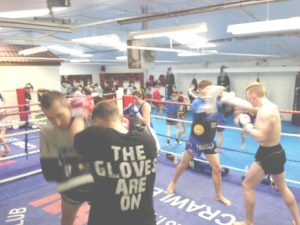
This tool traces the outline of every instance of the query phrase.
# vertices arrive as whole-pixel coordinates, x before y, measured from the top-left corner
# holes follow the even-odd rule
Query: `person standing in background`
[[[5,108],[1,108],[1,107],[5,107],[5,100],[2,93],[0,91],[0,134],[1,140],[0,142],[4,142],[5,140],[4,135],[5,137],[6,132],[5,121],[4,122],[5,116]],[[0,144],[0,158],[6,156],[11,150],[8,146],[7,144]],[[3,145],[3,150],[1,149],[2,147]]]
[[[152,99],[155,100],[157,100],[152,102],[152,103],[155,108],[154,114],[157,115],[158,115],[158,110],[159,112],[159,116],[162,116],[163,112],[163,104],[160,102],[156,102],[156,101],[161,101],[160,87],[161,86],[157,83],[153,89],[152,92]]]

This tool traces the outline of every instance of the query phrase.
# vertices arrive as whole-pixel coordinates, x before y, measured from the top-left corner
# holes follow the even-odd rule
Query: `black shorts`
[[[284,170],[284,165],[286,161],[286,158],[285,153],[281,145],[279,143],[278,145],[270,147],[266,147],[260,146],[255,156],[255,160],[263,169],[266,175],[267,174],[274,175],[282,173]]]
[[[217,127],[217,132],[223,132],[225,129],[226,128]]]
[[[166,121],[167,125],[176,125],[178,122],[179,121],[169,120],[167,119]],[[176,119],[175,117],[174,119]]]
[[[73,205],[80,205],[85,202],[87,201],[90,202],[92,193],[91,186],[86,185],[89,187],[80,188],[76,188],[69,191],[63,192],[61,194],[62,199],[67,203]]]

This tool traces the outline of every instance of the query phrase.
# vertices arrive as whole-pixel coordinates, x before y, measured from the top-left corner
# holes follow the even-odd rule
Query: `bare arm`
[[[252,106],[251,103],[246,100],[235,96],[234,93],[230,92],[231,93],[225,92],[223,92],[222,95],[221,101],[227,104],[233,105],[237,108],[245,110],[251,113],[251,114],[255,114],[257,111],[257,109]]]
[[[70,127],[70,133],[69,140],[68,140],[70,145],[74,144],[73,143],[75,134],[85,129],[85,122],[83,117],[82,116],[79,116],[75,117]]]
[[[144,124],[148,126],[150,126],[150,120],[151,108],[150,104],[146,102],[143,106],[142,109],[142,114],[141,119]]]
[[[259,111],[259,112],[256,119],[255,126],[256,127],[250,128],[246,128],[245,130],[256,140],[260,142],[264,142],[268,137],[270,132],[270,129],[272,129],[273,116],[271,112],[269,111]]]

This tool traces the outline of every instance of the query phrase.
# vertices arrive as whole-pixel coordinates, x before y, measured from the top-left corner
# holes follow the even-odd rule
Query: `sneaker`
[[[177,139],[175,140],[176,144],[183,144]]]
[[[245,144],[244,142],[241,146],[241,150],[245,150]]]
[[[170,140],[167,140],[167,145],[171,146],[169,145],[171,145]]]

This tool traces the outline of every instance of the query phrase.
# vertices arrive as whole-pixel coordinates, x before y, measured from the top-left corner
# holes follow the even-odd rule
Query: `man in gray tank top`
[[[72,109],[65,96],[61,93],[57,91],[47,91],[41,98],[41,107],[50,122],[40,130],[40,155],[42,171],[44,176],[47,181],[54,181],[59,183],[69,178],[73,173],[82,174],[82,167],[80,170],[78,167],[80,160],[73,146],[73,138],[76,133],[83,130],[86,127],[84,119],[80,116],[72,117]],[[77,213],[82,203],[84,203],[87,199],[87,192],[85,186],[77,185],[80,187],[70,187],[60,190],[62,198],[62,210],[61,225],[73,225]],[[84,174],[85,183],[91,183],[93,178],[88,174]]]

